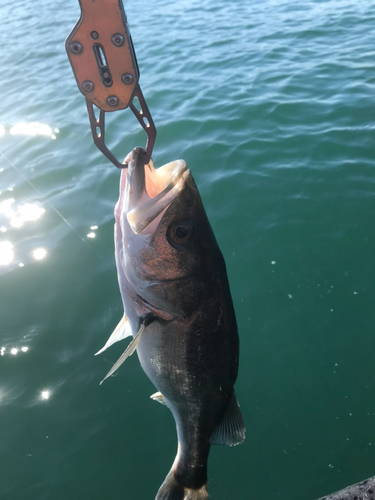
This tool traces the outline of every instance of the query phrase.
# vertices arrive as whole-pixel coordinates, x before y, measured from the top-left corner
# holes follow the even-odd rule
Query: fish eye
[[[176,223],[172,223],[169,227],[167,233],[167,237],[170,244],[186,245],[192,241],[195,235],[195,230],[194,225],[191,221],[188,220],[184,221],[180,221]]]
[[[180,239],[186,239],[189,234],[189,230],[184,226],[178,226],[175,230],[175,235]]]

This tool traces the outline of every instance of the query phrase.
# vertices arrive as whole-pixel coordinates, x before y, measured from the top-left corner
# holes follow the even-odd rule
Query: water
[[[240,371],[236,390],[247,425],[246,444],[235,448],[213,448],[209,463],[209,489],[212,500],[271,498],[312,500],[374,474],[375,429],[374,378],[374,201],[375,13],[372,2],[343,0],[295,2],[278,0],[254,1],[127,1],[125,5],[141,72],[141,85],[158,130],[154,159],[156,166],[183,157],[192,170],[226,261],[238,320],[241,343]],[[99,387],[99,382],[125,347],[119,343],[100,357],[95,357],[123,313],[116,279],[113,242],[113,208],[117,198],[119,173],[93,146],[83,97],[78,91],[64,49],[64,39],[80,15],[76,0],[44,0],[32,3],[20,0],[15,4],[0,4],[2,46],[0,172],[1,325],[0,330],[0,497],[8,500],[153,499],[174,458],[176,447],[174,421],[166,408],[148,399],[154,390],[133,355],[115,376]],[[112,115],[107,132],[109,145],[119,157],[145,142],[145,135],[129,110]],[[22,135],[35,130],[35,122],[51,127],[35,135]]]

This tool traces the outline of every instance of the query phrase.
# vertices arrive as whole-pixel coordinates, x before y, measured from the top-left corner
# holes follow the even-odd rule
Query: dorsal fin
[[[210,438],[210,444],[235,446],[243,442],[245,438],[245,433],[246,431],[242,415],[234,392],[226,412],[222,420],[216,428]]]

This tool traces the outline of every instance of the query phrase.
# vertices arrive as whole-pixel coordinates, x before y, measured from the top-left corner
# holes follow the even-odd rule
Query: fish
[[[132,341],[102,382],[116,371],[127,358],[136,351],[142,368],[157,390],[150,398],[166,405],[174,417],[178,439],[177,454],[170,470],[156,496],[156,500],[204,500],[208,498],[207,481],[207,463],[211,445],[237,445],[245,440],[245,425],[234,390],[238,372],[239,340],[236,319],[228,281],[225,262],[208,219],[197,186],[184,160],[175,160],[155,170],[152,160],[146,165],[144,160],[145,150],[136,147],[126,158],[127,168],[121,172],[119,199],[115,208],[115,254],[118,279],[125,314],[98,355],[118,340],[133,336]]]

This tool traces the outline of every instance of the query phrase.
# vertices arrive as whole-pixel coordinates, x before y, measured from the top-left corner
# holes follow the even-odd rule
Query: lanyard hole
[[[108,87],[112,86],[113,82],[112,77],[105,55],[104,47],[98,43],[93,44],[93,48],[96,60],[102,81],[105,86]]]

